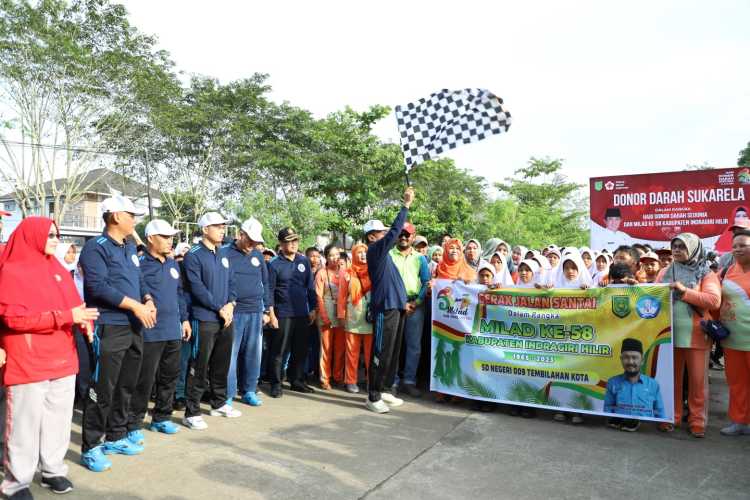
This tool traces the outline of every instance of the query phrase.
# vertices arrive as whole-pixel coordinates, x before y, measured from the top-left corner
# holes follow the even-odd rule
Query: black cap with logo
[[[288,242],[301,239],[297,233],[296,233],[295,229],[290,227],[286,227],[279,231],[278,236],[278,242]]]

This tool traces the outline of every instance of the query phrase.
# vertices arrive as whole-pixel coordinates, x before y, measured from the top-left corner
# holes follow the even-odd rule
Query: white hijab
[[[524,259],[519,265],[519,269],[521,265],[525,265],[531,269],[532,273],[532,277],[528,283],[524,283],[520,280],[520,276],[518,282],[515,286],[518,288],[534,288],[536,284],[541,283],[543,278],[543,271],[540,265],[536,260],[532,259]]]
[[[556,288],[579,288],[584,285],[591,287],[593,282],[588,270],[579,256],[572,253],[569,253],[562,258],[559,265],[556,269],[553,279],[547,281]],[[568,280],[565,275],[564,270],[564,264],[570,261],[578,268],[578,276],[573,280]]]
[[[69,243],[59,243],[56,248],[55,252],[55,256],[62,266],[68,271],[74,271],[77,267],[79,256],[76,252],[76,257],[73,263],[69,264],[65,261],[65,257],[68,251],[73,244]]]
[[[593,276],[596,272],[596,261],[597,253],[593,251],[588,247],[580,247],[579,251],[582,257],[584,253],[588,253],[592,260],[592,264],[588,268],[590,275]]]
[[[607,253],[601,253],[594,259],[594,271],[595,271],[592,275],[592,279],[596,284],[600,283],[603,278],[609,275],[609,270],[611,265],[612,259],[611,255]],[[601,272],[597,270],[596,265],[596,261],[599,257],[604,258],[606,263],[605,268]]]
[[[492,257],[498,256],[501,261],[501,270],[495,272],[494,277],[493,283],[500,285],[503,287],[513,287],[514,283],[511,274],[508,269],[507,260],[503,253],[499,252],[495,252]],[[494,265],[490,263],[490,265],[494,267]]]

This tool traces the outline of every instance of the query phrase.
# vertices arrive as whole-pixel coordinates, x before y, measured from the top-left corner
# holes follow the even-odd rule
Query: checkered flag
[[[396,106],[395,111],[407,172],[416,164],[432,158],[461,144],[466,144],[484,139],[491,135],[507,131],[511,123],[511,114],[502,108],[503,100],[485,89],[467,89],[456,91],[444,89],[427,98],[401,106]]]

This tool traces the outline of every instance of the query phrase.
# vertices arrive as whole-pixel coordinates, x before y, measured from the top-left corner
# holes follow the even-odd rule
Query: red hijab
[[[27,217],[19,225],[12,234],[3,253],[0,257],[0,316],[27,316],[55,310],[63,311],[79,306],[82,302],[70,274],[59,262],[54,255],[46,255],[44,251],[50,230],[58,231],[53,221],[45,217]]]

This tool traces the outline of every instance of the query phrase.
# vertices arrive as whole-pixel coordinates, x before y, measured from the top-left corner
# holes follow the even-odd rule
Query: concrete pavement
[[[504,413],[483,414],[470,412],[467,405],[441,405],[425,400],[409,401],[386,416],[375,415],[364,410],[364,397],[335,390],[306,396],[287,391],[281,400],[264,397],[265,404],[258,409],[235,403],[244,413],[240,419],[205,417],[210,429],[203,431],[182,430],[172,437],[146,431],[146,452],[136,457],[112,456],[113,470],[94,474],[78,465],[80,446],[80,415],[76,416],[70,452],[70,478],[77,488],[67,498],[84,499],[276,499],[382,499],[403,498],[436,499],[659,498],[750,499],[750,436],[726,439],[717,432],[726,422],[726,389],[722,372],[712,372],[712,416],[706,439],[698,440],[679,430],[669,436],[656,432],[654,424],[645,424],[637,434],[606,429],[601,418],[592,418],[579,427],[554,422],[546,413],[532,420],[511,417]],[[32,490],[37,498],[50,498],[54,495],[35,485]]]

